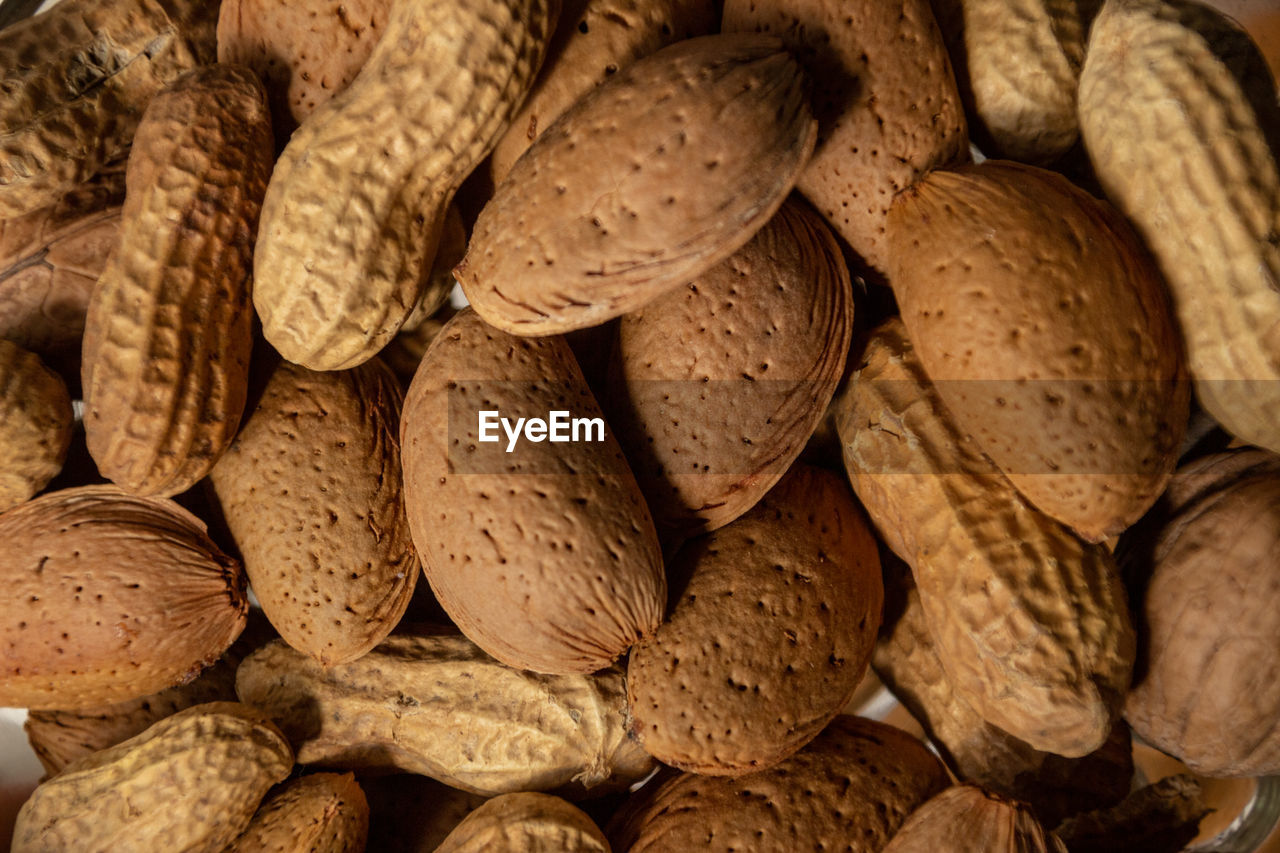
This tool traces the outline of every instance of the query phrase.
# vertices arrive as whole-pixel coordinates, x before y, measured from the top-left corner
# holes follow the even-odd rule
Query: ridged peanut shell
[[[738,776],[778,764],[816,736],[845,707],[866,671],[880,621],[884,595],[875,540],[845,481],[828,471],[798,464],[748,513],[726,527],[687,543],[669,567],[674,577],[688,578],[670,615],[656,632],[632,650],[626,674],[632,731],[646,750],[665,764],[696,773]]]
[[[715,32],[718,22],[712,0],[567,0],[548,51],[546,62],[528,96],[490,155],[489,170],[495,186],[506,177],[514,163],[553,121],[591,89],[639,59],[671,43]]]
[[[1067,853],[1067,849],[1057,837],[1045,831],[1030,808],[1016,801],[1009,800],[975,786],[956,785],[935,796],[912,813],[882,853]]]
[[[240,66],[211,65],[186,74],[154,99],[143,117],[130,154],[118,245],[91,296],[83,346],[84,421],[88,448],[102,475],[136,494],[169,496],[185,491],[205,476],[232,439],[245,405],[252,333],[248,275],[258,213],[272,161],[271,133],[263,88],[251,71]]]
[[[73,0],[6,27],[0,35],[0,219],[10,219],[54,203],[128,148],[142,115],[152,97],[186,71],[213,61],[217,4],[206,0]]]
[[[263,709],[278,723],[296,749],[299,763],[359,770],[394,769],[430,776],[454,787],[489,796],[527,790],[596,795],[615,791],[647,776],[654,763],[626,734],[623,670],[616,666],[593,675],[550,676],[517,670],[494,661],[464,637],[452,635],[395,634],[355,662],[325,668],[279,641],[268,645],[243,661],[236,679],[240,699]]]
[[[408,520],[427,579],[441,604],[461,630],[489,654],[513,666],[547,673],[588,673],[605,667],[659,625],[666,602],[666,586],[657,536],[639,488],[607,424],[602,441],[521,443],[509,454],[505,435],[492,444],[479,441],[479,411],[496,411],[513,423],[519,417],[547,418],[551,410],[569,411],[574,418],[602,418],[599,408],[563,338],[520,339],[487,326],[472,309],[459,312],[436,337],[418,369],[405,400],[401,434]]]
[[[265,799],[242,834],[226,849],[228,853],[292,853],[304,850],[310,853],[361,853],[365,851],[369,825],[369,807],[364,793],[352,774],[316,773],[296,778],[283,785]]]
[[[90,486],[49,493],[0,515],[0,573],[10,601],[0,622],[0,706],[72,710],[136,698],[193,678],[227,649],[244,628],[247,608],[244,576],[238,563],[221,552],[208,537],[203,523],[171,501],[129,496],[110,486]]]
[[[888,219],[892,285],[917,357],[957,424],[1035,507],[1095,542],[1127,529],[1153,504],[1172,473],[1186,423],[1190,396],[1179,339],[1161,278],[1131,230],[1113,209],[1048,170],[1006,161],[988,161],[978,165],[934,172],[897,198]]]
[[[220,853],[248,824],[268,788],[288,777],[294,763],[290,747],[276,728],[261,712],[238,703],[219,702],[196,706],[165,719],[130,740],[79,760],[36,789],[17,815],[12,850],[16,853],[76,851],[107,853],[124,850],[174,850]]]
[[[1240,28],[1205,5],[1180,0],[1108,0],[1093,25],[1079,91],[1081,131],[1092,165],[1107,195],[1134,224],[1154,254],[1171,290],[1200,404],[1231,433],[1251,444],[1280,452],[1280,240],[1280,174],[1276,156],[1280,119],[1275,83],[1261,55]]]
[[[969,158],[967,126],[951,65],[928,0],[725,0],[722,27],[725,32],[754,31],[779,35],[796,55],[813,83],[813,105],[819,124],[817,145],[796,186],[864,263],[882,274],[889,269],[889,249],[885,241],[885,219],[894,197],[929,170]]]
[[[272,371],[255,409],[210,474],[211,485],[263,612],[285,641],[326,665],[353,660],[378,644],[396,626],[409,603],[421,570],[405,516],[398,431],[402,393],[395,376],[376,358],[348,371],[315,372],[283,361]]]
[[[899,320],[879,326],[839,402],[838,421],[846,468],[857,494],[889,547],[911,566],[939,659],[952,684],[984,719],[1042,751],[1077,758],[1098,749],[1111,731],[1130,681],[1136,642],[1122,586],[1107,549],[1084,543],[1059,524],[1031,507],[975,444],[958,429],[924,373]]]
[[[28,500],[47,485],[61,470],[71,441],[74,417],[68,392],[62,379],[42,363],[38,356],[7,340],[0,339],[0,513]]]
[[[558,0],[450,0],[430,3],[394,3],[382,35],[353,84],[314,111],[294,133],[276,165],[264,205],[255,258],[254,302],[267,340],[288,360],[318,370],[343,369],[368,359],[388,343],[417,303],[437,248],[446,211],[460,184],[495,144],[530,87],[543,58],[559,10]]]
[[[495,797],[469,814],[436,849],[436,853],[610,853],[610,847],[602,832],[585,812],[560,798],[540,793],[511,793]]]
[[[780,207],[812,150],[816,129],[806,98],[804,74],[777,38],[736,33],[701,37],[670,45],[625,68],[582,97],[543,132],[497,188],[476,222],[466,256],[455,272],[471,305],[488,323],[513,334],[535,337],[596,325],[627,312],[696,277],[737,251]]]
[[[807,747],[772,769],[736,778],[679,774],[664,781],[653,781],[631,796],[606,828],[614,853],[658,853],[662,851],[700,850],[715,853],[750,850],[754,853],[793,853],[798,850],[843,849],[858,853],[878,853],[914,809],[947,786],[947,776],[940,762],[915,738],[891,726],[858,717],[839,716]]]
[[[790,201],[739,251],[687,284],[622,317],[606,407],[663,536],[711,531],[732,521],[751,508],[787,471],[816,427],[838,385],[853,326],[854,309],[849,274],[833,235],[818,215],[801,202]]]

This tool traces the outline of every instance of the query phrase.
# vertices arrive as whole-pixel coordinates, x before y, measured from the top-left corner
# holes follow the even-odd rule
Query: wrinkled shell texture
[[[177,850],[205,853],[221,852],[246,827],[268,788],[286,778],[293,766],[293,755],[277,728],[256,710],[237,703],[221,702],[193,707],[165,719],[130,740],[82,759],[37,788],[18,814],[12,849],[15,853],[76,851],[107,853],[124,850]]]
[[[1094,168],[1109,197],[1132,220],[1153,251],[1168,282],[1181,324],[1199,401],[1228,431],[1252,444],[1280,452],[1280,266],[1280,177],[1275,154],[1280,117],[1274,85],[1264,61],[1241,31],[1214,12],[1184,0],[1110,0],[1094,22],[1080,85],[1080,128]]]
[[[226,0],[220,5],[217,29],[217,53],[219,62],[245,64],[257,73],[266,86],[276,142],[281,146],[308,115],[350,84],[365,63],[386,26],[391,0]]]
[[[216,548],[198,519],[171,501],[131,497],[110,486],[89,486],[47,494],[0,515],[0,572],[12,604],[5,609],[1,629],[0,705],[73,710],[142,696],[190,679],[220,656],[244,628],[247,603],[241,566]]]
[[[364,793],[351,774],[317,773],[295,778],[264,800],[244,833],[227,849],[227,853],[294,853],[301,850],[310,853],[364,853],[369,827],[369,806]]]
[[[495,797],[469,814],[436,849],[435,853],[490,853],[496,851],[515,853],[610,853],[610,847],[603,834],[586,813],[558,797],[535,793],[513,793]]]
[[[1095,542],[1125,530],[1152,505],[1172,473],[1187,418],[1190,393],[1181,359],[1181,347],[1161,280],[1132,232],[1112,209],[1052,172],[1006,161],[990,161],[976,166],[932,173],[896,201],[889,218],[893,289],[918,358],[957,423],[1034,506]]]
[[[615,853],[703,850],[713,853],[750,850],[754,853],[792,853],[799,850],[847,850],[853,853],[878,853],[915,808],[949,784],[942,764],[916,739],[890,726],[857,717],[838,716],[811,744],[774,768],[739,778],[711,777],[683,773],[663,782],[655,781],[636,792],[610,823],[607,833]]]
[[[845,464],[857,494],[890,548],[911,566],[940,660],[952,684],[986,720],[1043,751],[1076,758],[1099,748],[1111,730],[1131,677],[1136,642],[1123,587],[1107,550],[1085,544],[1061,526],[1032,508],[952,421],[925,376],[899,320],[880,326],[868,346],[861,370],[851,379],[838,414]]]
[[[1078,78],[1083,61],[1090,0],[934,0],[934,10],[955,67],[958,87],[970,119],[970,129],[978,145],[988,155],[1041,164],[1050,163],[1066,153],[1080,136],[1075,106]]]
[[[27,501],[52,480],[61,469],[71,441],[74,418],[67,389],[61,378],[44,366],[37,356],[6,340],[0,339],[0,513]]]
[[[885,219],[894,196],[931,169],[968,158],[968,133],[952,67],[927,0],[726,0],[723,23],[724,31],[752,30],[780,35],[795,52],[813,82],[813,100],[819,123],[818,146],[796,185],[865,263],[882,273],[888,271],[888,248],[885,242]]]
[[[395,635],[355,662],[324,668],[278,641],[247,657],[236,676],[240,699],[263,709],[278,723],[294,745],[300,763],[354,769],[395,768],[432,777],[455,787],[489,796],[525,790],[604,794],[646,777],[654,763],[626,734],[623,671],[617,666],[594,675],[550,676],[513,669],[490,659],[464,637]]]
[[[88,0],[60,6],[5,28],[0,37],[0,218],[9,219],[52,204],[128,147],[144,109],[155,94],[186,71],[214,60],[214,25],[218,4],[199,0]]]
[[[479,216],[466,257],[455,271],[471,304],[492,325],[518,335],[546,335],[594,325],[637,308],[666,291],[692,280],[739,249],[780,207],[812,149],[816,130],[807,102],[804,75],[777,38],[738,34],[700,37],[672,45],[633,64],[587,94],[546,130],[520,159]]]
[[[674,42],[715,32],[717,25],[713,0],[565,0],[558,26],[550,45],[545,64],[528,97],[493,150],[488,166],[495,185],[501,182],[524,151],[554,120],[592,88],[644,56]]]
[[[824,470],[799,465],[750,512],[727,527],[687,544],[670,567],[674,577],[690,577],[667,622],[632,651],[626,678],[633,730],[645,749],[666,764],[694,772],[735,776],[775,765],[809,742],[846,705],[866,670],[880,620],[884,597],[874,536],[842,479]]]
[[[1274,558],[1280,545],[1280,479],[1274,470],[1232,481],[1181,508],[1160,527],[1150,552],[1149,579],[1141,610],[1144,652],[1124,714],[1138,736],[1181,760],[1198,773],[1215,776],[1250,776],[1280,773],[1280,735],[1274,722],[1280,714],[1280,685],[1272,674],[1280,645],[1280,568]]]
[[[607,406],[625,452],[633,465],[661,532],[715,530],[746,512],[779,480],[800,453],[826,409],[838,383],[851,336],[854,309],[848,272],[835,239],[820,218],[802,203],[788,202],[741,250],[686,285],[621,318],[612,388],[616,397]]]
[[[174,495],[191,487],[206,474],[233,438],[245,405],[252,322],[248,276],[259,207],[271,167],[272,144],[264,91],[248,68],[216,65],[190,72],[155,98],[145,113],[130,153],[119,243],[90,299],[83,349],[84,421],[89,450],[102,475],[129,491],[146,495]]]
[[[90,295],[118,238],[121,206],[125,188],[125,170],[122,162],[101,172],[89,182],[73,189],[53,204],[20,217],[0,221],[0,337],[43,355],[80,347]]]
[[[956,785],[937,795],[913,812],[885,849],[883,853],[1067,853],[1066,847],[1052,834],[1047,835],[1030,808],[1015,801],[1007,800],[974,786]]]
[[[325,664],[350,661],[371,649],[393,629],[407,608],[420,570],[405,517],[398,434],[402,391],[387,366],[375,359],[351,370],[319,373],[283,362],[273,371],[256,408],[210,476],[214,492],[243,560],[249,581],[269,620],[287,642]]]
[[[387,344],[415,306],[430,270],[448,205],[461,182],[486,155],[524,97],[542,60],[559,5],[547,0],[447,0],[443,2],[395,4],[381,38],[353,84],[313,112],[291,138],[275,167],[264,208],[255,259],[254,301],[266,338],[287,359],[314,369],[341,369],[363,362]]]
[[[522,443],[506,454],[506,437],[495,443],[479,443],[478,411],[495,410],[512,423],[517,417],[546,417],[551,410],[568,410],[576,418],[602,417],[569,348],[561,338],[519,339],[487,326],[472,310],[464,310],[454,317],[433,342],[408,391],[401,430],[407,509],[411,532],[433,592],[459,628],[488,653],[513,666],[551,673],[593,672],[609,664],[660,623],[666,600],[666,585],[656,533],[640,490],[608,426],[603,441]]]

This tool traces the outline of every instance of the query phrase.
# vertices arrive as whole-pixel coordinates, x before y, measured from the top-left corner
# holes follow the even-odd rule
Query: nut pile
[[[1139,738],[1206,778],[1280,775],[1280,100],[1266,59],[1239,24],[1192,0],[197,0],[69,0],[0,31],[0,650],[0,705],[28,708],[27,737],[48,774],[17,815],[13,851],[1036,851],[1181,850],[1208,811],[1192,776],[1140,788],[1132,748]],[[878,676],[925,738],[851,712]],[[455,277],[469,306],[447,305]]]

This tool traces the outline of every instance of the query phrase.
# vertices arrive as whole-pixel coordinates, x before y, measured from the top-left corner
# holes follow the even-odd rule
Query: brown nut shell
[[[244,576],[238,563],[221,552],[208,537],[202,522],[169,500],[132,497],[111,486],[91,486],[50,493],[0,515],[0,573],[11,600],[0,625],[0,705],[44,709],[77,709],[135,698],[190,679],[220,656],[244,628],[247,608]]]
[[[884,849],[882,853],[1067,853],[1067,849],[1057,837],[1045,831],[1033,812],[1025,805],[970,785],[957,785],[943,791],[915,810]]]
[[[265,799],[242,834],[226,849],[226,853],[293,853],[304,850],[310,853],[364,853],[369,829],[369,806],[364,793],[352,774],[316,773],[295,778],[277,789]]]
[[[638,486],[563,338],[519,339],[487,326],[473,310],[459,312],[436,337],[418,369],[406,399],[401,429],[408,520],[431,589],[457,626],[488,653],[509,665],[550,673],[587,673],[608,665],[661,622],[667,589],[656,533]],[[584,440],[559,443],[523,441],[508,454],[506,437],[487,444],[480,439],[479,411],[495,411],[512,423],[518,418],[547,418],[555,410],[570,412],[574,418],[599,419],[599,431],[588,429]]]
[[[398,432],[402,394],[395,376],[376,358],[350,370],[319,373],[282,361],[272,373],[252,414],[211,473],[210,482],[264,613],[285,641],[326,665],[353,660],[378,644],[394,628],[406,610],[421,570],[405,517]]]
[[[513,168],[478,217],[466,256],[455,272],[472,306],[491,324],[510,333],[531,336],[554,334],[604,323],[696,277],[737,250],[778,210],[811,152],[816,131],[806,98],[804,74],[777,38],[736,33],[701,37],[670,45],[622,70],[581,98],[542,134]]]
[[[666,764],[697,773],[735,776],[777,765],[816,736],[847,704],[867,668],[881,614],[883,591],[875,539],[842,478],[822,469],[797,465],[755,508],[730,525],[686,544],[671,566],[672,576],[689,578],[667,621],[632,650],[626,676],[632,731],[647,751]]]
[[[497,796],[470,813],[436,849],[435,853],[611,853],[606,837],[586,813],[562,799],[546,794],[523,792]]]
[[[70,397],[62,379],[46,367],[36,355],[4,339],[0,339],[0,478],[0,513],[28,500],[47,485],[61,470],[71,442],[74,418]]]
[[[798,850],[843,849],[858,853],[878,853],[912,810],[948,785],[944,767],[918,740],[891,726],[856,717],[839,716],[807,747],[772,769],[736,778],[680,774],[661,782],[656,780],[635,793],[611,821],[606,831],[615,853],[654,853],[678,850],[702,850],[714,853],[749,850],[755,853],[793,853]]]

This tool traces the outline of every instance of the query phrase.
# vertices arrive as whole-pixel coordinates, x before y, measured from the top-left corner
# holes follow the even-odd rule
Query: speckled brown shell
[[[152,97],[186,71],[214,60],[214,27],[218,4],[199,0],[75,0],[6,27],[0,35],[0,220],[16,217],[54,203],[128,148],[143,112]]]
[[[883,853],[1022,853],[1067,853],[1067,849],[1055,835],[1046,832],[1031,809],[1025,805],[971,785],[956,785],[938,794],[914,811],[884,849]]]
[[[266,87],[276,143],[281,148],[298,125],[317,108],[347,87],[361,69],[386,26],[391,0],[222,0],[217,23],[217,54],[219,62],[243,64],[257,72]]]
[[[435,853],[491,853],[496,850],[505,853],[610,853],[609,844],[600,830],[585,812],[560,798],[540,793],[513,793],[495,797],[469,814],[436,849]]]
[[[1274,722],[1280,717],[1280,686],[1272,674],[1280,648],[1280,568],[1274,558],[1280,545],[1280,476],[1271,465],[1227,479],[1162,519],[1148,547],[1134,550],[1130,568],[1148,580],[1139,618],[1144,642],[1135,681],[1125,706],[1125,717],[1138,735],[1204,776],[1258,776],[1280,772],[1280,734]],[[1216,459],[1195,462],[1188,475],[1195,479]]]
[[[814,154],[796,185],[863,261],[882,274],[888,270],[889,250],[885,240],[885,218],[895,195],[934,167],[969,159],[968,140],[965,119],[952,69],[928,0],[726,0],[722,27],[726,32],[748,30],[777,34],[793,49],[814,83],[813,105],[820,125]]]
[[[188,680],[218,658],[244,628],[247,606],[241,567],[209,541],[203,523],[169,500],[134,498],[110,486],[91,486],[52,492],[0,515],[0,573],[10,601],[0,622],[0,705],[43,709],[76,709],[134,698]]]
[[[395,634],[357,661],[325,668],[279,641],[269,644],[243,661],[236,679],[240,699],[267,711],[293,743],[300,763],[360,770],[401,770],[430,776],[455,787],[489,796],[518,791],[552,791],[577,797],[615,792],[647,776],[655,764],[625,733],[625,692],[621,667],[616,666],[592,675],[549,676],[513,669],[493,660],[461,635]]]
[[[418,301],[436,251],[446,210],[460,184],[485,157],[531,87],[557,19],[559,0],[444,0],[393,4],[382,36],[351,86],[315,110],[294,133],[276,165],[265,202],[255,255],[254,303],[267,340],[287,359],[316,370],[344,369],[363,362],[387,345]]]
[[[244,832],[226,849],[226,853],[295,853],[302,850],[311,853],[365,853],[369,825],[369,806],[363,791],[352,774],[316,773],[295,778],[277,789],[264,800]]]
[[[71,440],[74,417],[67,389],[61,378],[43,365],[39,357],[6,340],[0,339],[0,513],[25,502],[46,486],[61,471]]]
[[[730,525],[686,544],[670,566],[673,577],[689,578],[670,616],[653,636],[633,648],[626,673],[632,731],[647,751],[665,764],[702,774],[739,775],[776,765],[811,740],[844,708],[867,668],[880,620],[883,592],[875,540],[842,477],[820,469],[797,465],[755,508]]]
[[[794,853],[799,850],[843,849],[855,853],[878,853],[912,810],[949,784],[943,766],[918,740],[895,728],[863,718],[838,716],[813,742],[775,768],[735,779],[684,774],[645,786],[628,800],[606,830],[615,853],[652,853],[691,850],[725,853],[748,850],[754,853]]]
[[[840,400],[838,420],[846,468],[857,494],[888,545],[911,566],[939,659],[953,686],[987,720],[1038,749],[1070,757],[1084,756],[1100,747],[1112,729],[1130,681],[1136,642],[1122,586],[1107,549],[1085,543],[1029,505],[974,443],[960,432],[925,376],[899,320],[891,320],[877,330]]]
[[[386,366],[376,359],[350,370],[319,373],[285,362],[276,367],[254,410],[209,478],[262,610],[285,641],[326,665],[354,660],[379,643],[397,625],[407,606],[421,570],[405,518],[398,434],[402,395],[397,381]]]
[[[238,703],[218,702],[194,707],[160,721],[143,733],[119,745],[85,757],[38,787],[19,812],[14,831],[13,850],[25,853],[59,853],[70,850],[99,853],[127,850],[180,850],[195,853],[220,853],[248,824],[268,788],[287,777],[294,763],[290,748],[274,725],[261,712]]]
[[[587,673],[608,665],[660,622],[667,595],[656,533],[638,486],[608,427],[603,442],[523,443],[507,454],[505,440],[489,444],[479,442],[479,410],[497,410],[504,418],[547,417],[550,410],[567,410],[576,418],[603,417],[570,351],[562,338],[521,339],[490,328],[470,309],[457,314],[432,342],[406,397],[401,433],[409,525],[427,577],[438,600],[461,630],[489,654],[513,666],[551,673]]]
[[[1033,505],[1093,542],[1126,529],[1152,505],[1171,475],[1186,424],[1190,393],[1177,334],[1161,279],[1133,233],[1114,210],[1050,171],[1005,161],[989,161],[976,166],[933,173],[898,198],[888,219],[893,289],[919,360],[957,423]]]
[[[213,65],[188,73],[152,101],[141,123],[130,154],[119,244],[91,295],[83,347],[84,424],[89,449],[101,474],[132,493],[170,496],[186,490],[205,475],[230,442],[239,423],[246,398],[252,315],[249,305],[249,265],[259,208],[271,167],[272,145],[264,92],[253,72],[239,66]]]
[[[543,68],[528,97],[493,150],[488,167],[495,185],[501,182],[524,151],[560,115],[588,91],[637,60],[673,42],[715,32],[718,25],[713,0],[566,0]]]
[[[493,326],[518,335],[545,335],[600,324],[698,276],[740,248],[779,208],[812,150],[816,129],[806,98],[804,74],[776,37],[736,34],[699,37],[671,45],[631,65],[585,95],[538,138],[497,189],[477,220],[466,256],[455,272],[472,306]]]
[[[800,453],[835,392],[849,345],[854,309],[848,272],[835,239],[819,217],[801,202],[788,202],[741,250],[686,285],[661,296],[621,320],[607,410],[663,535],[716,530],[746,512],[774,485]]]

